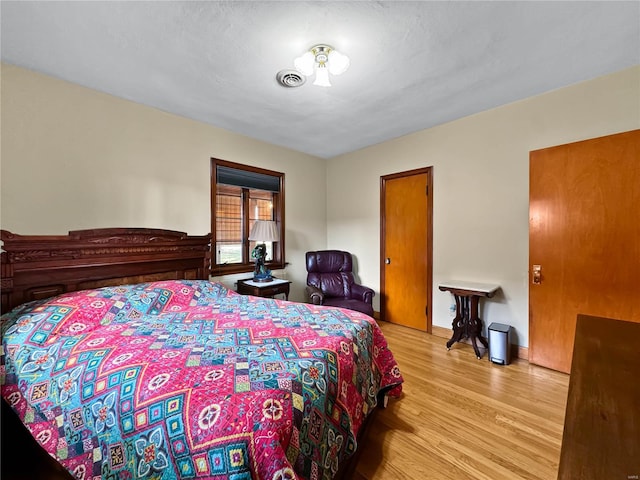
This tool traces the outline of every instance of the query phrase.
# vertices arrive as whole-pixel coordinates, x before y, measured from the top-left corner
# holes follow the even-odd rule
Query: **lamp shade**
[[[279,232],[276,221],[271,220],[256,220],[251,229],[249,236],[249,240],[253,241],[262,242],[275,242],[279,241]]]

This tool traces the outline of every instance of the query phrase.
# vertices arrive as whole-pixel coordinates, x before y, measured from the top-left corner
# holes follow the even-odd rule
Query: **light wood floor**
[[[364,443],[359,446],[362,450],[354,480],[421,480],[454,479],[513,480],[524,479],[555,480],[557,476],[569,379],[568,375],[532,365],[526,361],[515,359],[507,367],[488,362],[486,352],[481,361],[476,358],[470,345],[457,343],[448,352],[445,347],[446,339],[385,322],[379,322],[399,365],[405,381],[401,399],[390,399],[387,409],[379,411]]]

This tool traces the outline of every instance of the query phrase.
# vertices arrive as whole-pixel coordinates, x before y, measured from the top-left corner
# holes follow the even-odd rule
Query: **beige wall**
[[[290,266],[280,274],[293,280],[291,300],[302,300],[305,281],[304,251],[328,247],[353,251],[360,280],[377,291],[374,307],[379,310],[379,176],[425,166],[434,167],[434,275],[433,324],[450,328],[450,295],[436,289],[440,280],[457,279],[501,284],[503,292],[483,305],[482,315],[487,323],[495,321],[515,326],[519,345],[528,346],[528,155],[530,150],[640,128],[640,67],[635,68],[531,98],[326,161],[272,145],[2,63],[1,92],[1,165],[0,226],[21,234],[60,234],[75,229],[119,226],[167,228],[200,235],[210,231],[209,157],[214,157],[286,172],[286,255]],[[220,279],[230,287],[239,275]]]
[[[451,294],[437,290],[440,281],[452,279],[501,284],[503,290],[497,297],[483,303],[481,315],[487,324],[495,321],[515,326],[518,344],[528,347],[528,183],[529,151],[537,149],[640,128],[640,66],[541,95],[468,117],[332,159],[327,164],[327,247],[347,249],[356,255],[361,282],[377,290],[375,309],[379,310],[379,212],[379,176],[432,165],[434,176],[433,201],[433,325],[451,328]]]
[[[1,228],[23,234],[62,234],[75,229],[110,227],[141,227],[174,229],[194,234],[207,234],[210,230],[210,158],[214,157],[284,172],[286,181],[286,258],[290,265],[283,274],[293,280],[291,300],[302,300],[305,281],[304,252],[326,246],[326,162],[321,159],[231,133],[225,130],[170,114],[10,65],[2,64],[1,79]],[[235,277],[226,277],[223,282],[231,286]]]

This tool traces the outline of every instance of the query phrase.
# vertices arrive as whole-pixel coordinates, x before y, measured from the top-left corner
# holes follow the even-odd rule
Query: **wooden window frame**
[[[284,173],[278,172],[257,167],[240,164],[211,157],[211,228],[212,240],[211,247],[212,251],[211,274],[215,276],[238,273],[253,272],[255,265],[250,256],[249,245],[249,202],[248,187],[243,187],[242,202],[242,235],[243,263],[225,264],[217,264],[216,250],[217,246],[216,222],[217,200],[217,167],[222,166],[239,170],[273,176],[279,178],[279,192],[274,195],[273,206],[273,217],[279,228],[280,241],[273,243],[273,258],[264,264],[271,270],[281,269],[285,267],[285,208]]]

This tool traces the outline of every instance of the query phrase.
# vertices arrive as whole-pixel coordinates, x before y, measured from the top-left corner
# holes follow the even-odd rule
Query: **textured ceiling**
[[[258,1],[153,1],[131,2],[72,1],[68,2],[2,1],[0,5],[2,60],[130,100],[313,155],[328,158],[550,90],[640,64],[640,2],[589,1],[549,2],[368,1],[316,2]],[[332,77],[332,88],[313,87],[311,80],[299,88],[285,89],[274,78],[279,70],[293,67],[293,59],[316,43],[327,43],[351,57],[351,68],[340,77]]]

